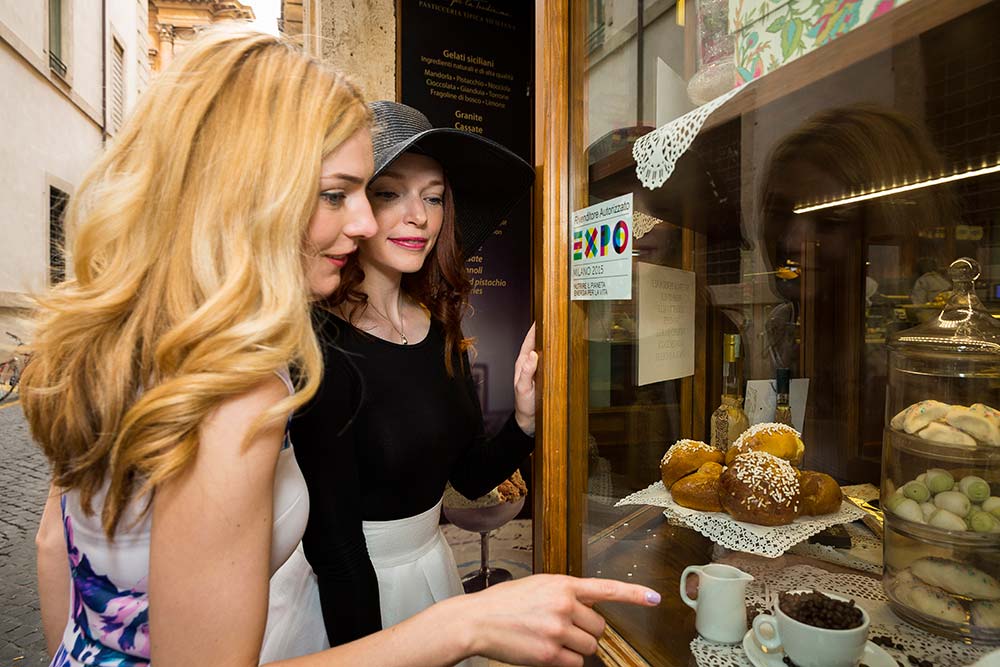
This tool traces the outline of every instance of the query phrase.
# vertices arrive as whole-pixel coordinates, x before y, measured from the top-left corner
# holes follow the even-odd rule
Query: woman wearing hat
[[[514,366],[515,411],[494,437],[485,437],[478,395],[470,373],[469,342],[460,331],[471,285],[463,265],[530,188],[534,174],[529,164],[498,144],[476,135],[448,128],[433,128],[420,111],[392,102],[371,103],[375,126],[373,141],[375,170],[367,191],[379,229],[373,237],[361,241],[358,252],[343,269],[341,286],[324,304],[317,324],[326,359],[325,386],[337,386],[338,392],[323,391],[292,422],[296,453],[310,489],[311,510],[304,541],[306,555],[318,577],[325,625],[333,646],[398,623],[441,599],[463,593],[454,558],[438,527],[443,492],[447,481],[468,498],[479,497],[510,476],[534,448],[534,377],[537,364],[533,329],[529,331]]]

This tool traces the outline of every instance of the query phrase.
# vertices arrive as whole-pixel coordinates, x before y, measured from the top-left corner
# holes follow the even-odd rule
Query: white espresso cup
[[[846,629],[826,629],[807,624],[787,616],[778,604],[774,614],[760,614],[753,621],[753,632],[758,643],[770,651],[782,649],[785,655],[799,667],[855,667],[862,658],[867,640],[870,621],[868,613],[859,606],[862,616],[862,624],[856,628]],[[846,602],[850,600],[839,595],[823,592],[828,597]],[[807,593],[812,591],[802,590],[789,593]]]

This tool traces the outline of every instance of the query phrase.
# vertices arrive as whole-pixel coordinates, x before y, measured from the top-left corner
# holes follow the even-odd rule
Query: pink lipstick
[[[396,238],[389,238],[388,240],[399,247],[409,250],[419,251],[424,249],[427,244],[427,239],[420,237],[400,237]]]

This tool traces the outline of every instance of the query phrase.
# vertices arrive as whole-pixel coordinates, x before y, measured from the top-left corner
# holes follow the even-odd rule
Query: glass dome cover
[[[1000,327],[974,292],[974,283],[981,270],[976,260],[962,257],[951,264],[949,271],[953,285],[942,310],[927,322],[896,334],[889,339],[885,428],[883,432],[881,501],[884,512],[883,586],[894,613],[911,624],[953,639],[1000,646],[1000,624],[986,614],[1000,598],[1000,354]],[[964,574],[991,584],[986,597],[962,584]]]
[[[894,334],[889,341],[889,349],[906,354],[910,352],[971,352],[1000,354],[1000,323],[990,315],[974,291],[974,281],[980,276],[980,265],[976,260],[964,257],[953,261],[949,268],[949,276],[953,283],[952,293],[940,314],[927,322]]]

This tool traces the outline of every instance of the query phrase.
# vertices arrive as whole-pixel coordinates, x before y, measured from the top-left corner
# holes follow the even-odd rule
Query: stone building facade
[[[246,20],[251,21],[255,18],[253,10],[238,0],[217,1],[211,0],[148,0],[149,34],[149,53],[150,67],[154,72],[162,70],[172,61],[197,34],[199,29],[217,22],[229,20]]]
[[[0,108],[0,202],[4,203],[0,217],[0,238],[3,242],[0,266],[0,350],[7,339],[4,331],[26,334],[17,317],[26,295],[39,292],[65,275],[64,249],[66,232],[62,227],[60,213],[92,160],[97,156],[106,140],[115,136],[134,101],[149,81],[146,0],[47,0],[35,2],[0,3],[0,81],[4,82]]]

